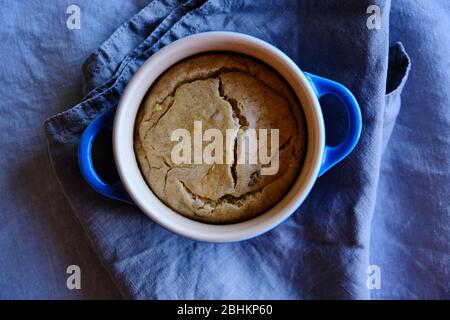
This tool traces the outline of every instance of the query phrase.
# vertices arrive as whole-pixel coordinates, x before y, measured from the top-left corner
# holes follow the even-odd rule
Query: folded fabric
[[[370,291],[367,285],[371,220],[374,212],[382,155],[399,109],[399,97],[409,69],[409,61],[401,45],[395,45],[389,54],[389,20],[390,2],[382,0],[318,1],[163,1],[155,0],[121,27],[88,60],[84,67],[86,97],[78,105],[47,120],[45,126],[49,144],[49,152],[56,174],[67,198],[102,260],[125,296],[129,298],[192,299],[300,299],[324,298],[345,299],[370,299]],[[272,43],[292,58],[302,69],[341,82],[353,92],[362,107],[363,130],[360,142],[352,154],[320,179],[303,205],[285,222],[273,230],[259,237],[238,243],[220,244],[201,243],[183,238],[169,232],[150,220],[135,207],[104,198],[88,187],[80,174],[77,164],[77,145],[84,128],[104,110],[116,106],[127,83],[142,63],[160,48],[180,38],[196,33],[210,30],[224,30],[246,33]],[[367,7],[377,4],[381,13],[381,30],[367,28]],[[386,86],[392,93],[386,98]]]
[[[381,289],[371,290],[372,298],[409,299],[450,299],[450,198],[450,107],[450,54],[450,2],[444,0],[422,1],[399,0],[392,2],[389,37],[391,41],[401,40],[407,49],[412,65],[408,80],[405,86],[394,87],[400,81],[389,75],[387,102],[385,110],[385,124],[396,122],[383,156],[377,195],[377,201],[371,226],[370,257],[371,264],[375,264],[381,269]],[[392,61],[398,62],[388,67],[393,71],[406,68],[407,62],[403,59],[397,59],[394,54]],[[400,101],[399,90],[403,90],[401,100],[402,106],[399,110]],[[434,27],[428,28],[431,23]]]

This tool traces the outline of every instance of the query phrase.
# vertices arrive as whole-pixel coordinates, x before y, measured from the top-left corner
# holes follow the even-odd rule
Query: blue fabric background
[[[0,204],[0,298],[84,298],[119,297],[116,285],[124,297],[149,298],[449,298],[449,149],[450,139],[449,92],[450,6],[443,1],[355,1],[287,1],[280,3],[265,1],[189,1],[183,6],[177,1],[123,1],[112,1],[106,6],[98,1],[78,1],[82,11],[82,29],[70,31],[65,26],[67,1],[47,2],[29,1],[26,5],[10,1],[0,9],[1,61],[0,141],[3,152],[1,171],[3,200]],[[116,104],[125,84],[140,64],[160,47],[186,35],[207,30],[234,30],[254,35],[272,43],[292,57],[304,70],[342,82],[354,92],[362,107],[364,124],[361,142],[350,157],[320,179],[308,199],[295,215],[270,233],[249,241],[232,244],[203,244],[177,237],[148,220],[135,208],[102,198],[86,186],[77,169],[75,149],[80,132],[98,112]],[[45,118],[80,101],[82,88],[85,94],[83,102],[70,111],[58,115],[46,123],[49,150],[55,171],[66,196],[61,195],[47,157],[41,123]],[[83,274],[83,290],[70,292],[65,286],[65,268],[70,264],[80,264]],[[377,3],[382,9],[382,29],[370,31],[366,28],[366,7]],[[368,264],[380,265],[382,273],[382,289],[369,291],[366,285]],[[412,62],[410,79],[406,82],[409,61],[401,45],[392,48],[389,56],[388,45],[398,40],[404,43]],[[89,58],[83,69],[84,79],[81,83],[80,63],[112,32],[111,37]],[[141,8],[140,13],[113,33],[118,26]],[[95,253],[90,248],[87,238],[91,240]]]

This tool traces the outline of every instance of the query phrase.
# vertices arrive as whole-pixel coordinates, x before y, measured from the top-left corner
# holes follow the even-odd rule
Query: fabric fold
[[[388,74],[387,78],[385,110],[384,114],[383,141],[383,154],[388,143],[398,115],[401,107],[401,94],[408,78],[411,67],[411,61],[402,43],[398,42],[390,47],[389,51]]]

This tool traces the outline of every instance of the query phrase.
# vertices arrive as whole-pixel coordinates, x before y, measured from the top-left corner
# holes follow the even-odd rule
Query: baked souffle
[[[137,160],[144,178],[155,195],[172,209],[189,218],[203,222],[221,224],[238,222],[249,219],[265,212],[281,200],[294,183],[303,165],[307,143],[307,130],[302,108],[295,94],[285,80],[272,68],[256,59],[234,53],[217,52],[193,56],[178,63],[163,73],[150,89],[142,103],[136,119],[134,145]],[[211,155],[223,150],[223,161],[211,163],[198,156],[198,145],[182,155],[192,161],[180,163],[173,159],[174,149],[182,139],[173,141],[174,130],[183,129],[193,137],[198,136],[199,124],[202,135],[210,128],[223,135],[223,141]],[[267,137],[268,153],[272,161],[278,159],[277,170],[270,174],[262,174],[272,163],[244,163],[237,161],[242,154],[247,161],[259,150],[253,150],[248,144],[238,148],[238,141],[249,141],[241,138],[255,131],[257,142]],[[200,150],[207,150],[210,143],[218,139],[217,134],[213,138],[200,140]],[[274,149],[270,139],[274,134],[272,129],[278,130],[278,149]],[[268,134],[263,136],[261,129],[266,129]]]

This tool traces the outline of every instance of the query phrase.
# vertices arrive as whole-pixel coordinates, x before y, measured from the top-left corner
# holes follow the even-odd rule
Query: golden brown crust
[[[135,151],[142,173],[153,192],[165,203],[176,211],[192,219],[210,223],[230,223],[245,220],[260,214],[269,209],[281,199],[294,182],[303,163],[307,140],[306,125],[300,104],[289,86],[276,72],[266,65],[246,56],[230,53],[209,53],[189,58],[177,64],[164,73],[156,82],[143,102],[136,121],[135,134]],[[172,130],[179,128],[187,129],[193,137],[194,121],[202,121],[203,131],[212,128],[219,129],[225,138],[227,129],[236,129],[236,133],[233,137],[233,143],[250,128],[259,129],[279,129],[279,171],[274,175],[261,175],[261,164],[238,164],[234,155],[232,164],[185,164],[177,165],[172,162],[171,151],[176,142],[170,141]],[[223,147],[225,159],[227,148],[224,140]]]

